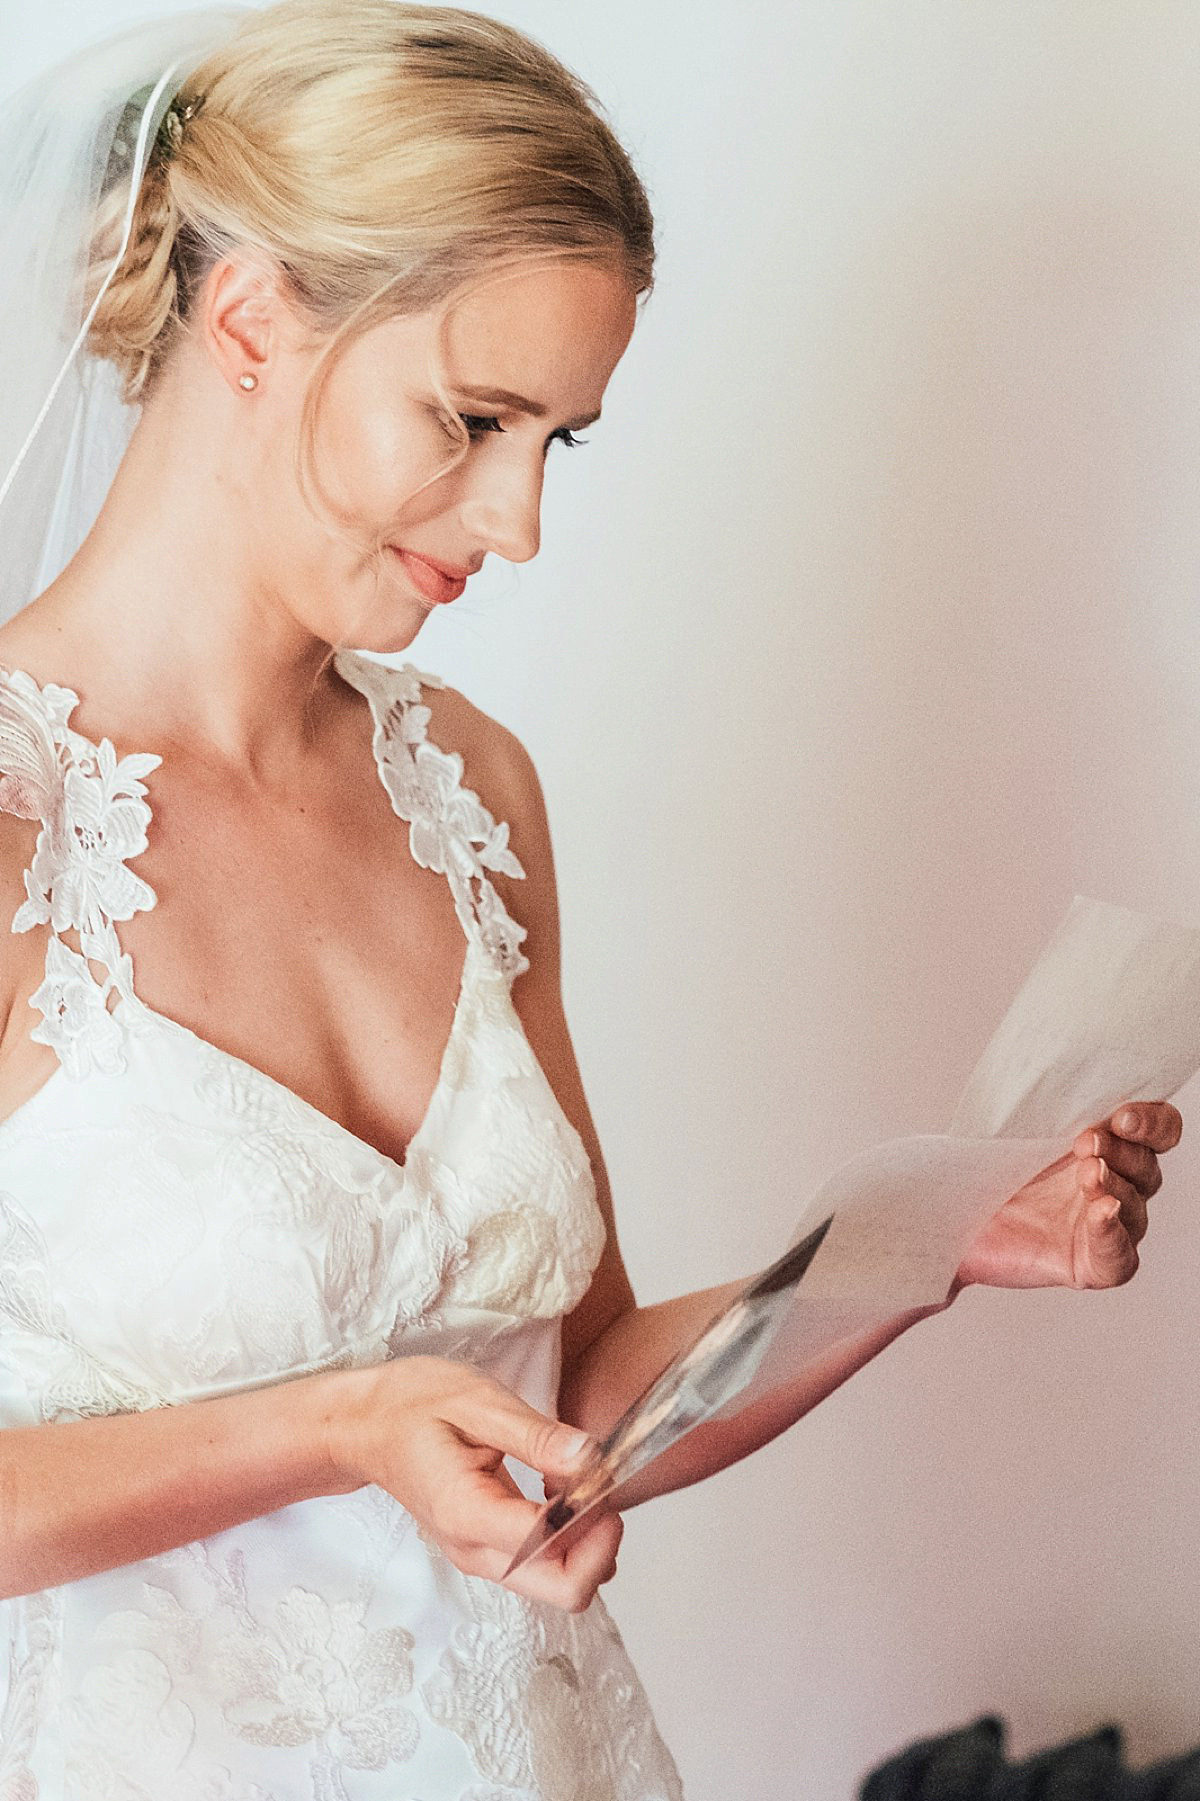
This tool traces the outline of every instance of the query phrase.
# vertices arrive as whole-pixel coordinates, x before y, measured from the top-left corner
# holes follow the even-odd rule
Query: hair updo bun
[[[178,261],[181,213],[173,191],[168,162],[157,147],[148,165],[138,193],[127,251],[102,300],[87,339],[89,353],[113,363],[121,374],[124,399],[129,403],[141,399],[156,368],[165,355],[174,325],[183,321]],[[90,305],[120,244],[127,199],[116,192],[101,203],[92,248],[86,303]]]
[[[227,42],[191,73],[175,104],[196,107],[181,131],[177,117],[164,123],[137,197],[129,247],[95,314],[87,349],[117,365],[127,401],[146,399],[188,317],[191,298],[212,263],[239,249],[261,254],[279,271],[331,354],[372,325],[397,314],[434,308],[499,264],[550,255],[604,260],[621,266],[638,296],[653,283],[653,219],[644,188],[590,88],[533,39],[498,20],[458,8],[381,0],[278,0],[247,15]],[[126,204],[115,190],[99,207],[89,279],[93,296],[117,253]]]

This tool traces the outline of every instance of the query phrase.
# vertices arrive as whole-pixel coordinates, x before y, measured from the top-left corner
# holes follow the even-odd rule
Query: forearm
[[[788,1428],[913,1325],[952,1304],[947,1302],[908,1310],[861,1334],[842,1340],[802,1367],[791,1381],[777,1387],[735,1417],[702,1424],[617,1491],[615,1498],[622,1510],[659,1494],[698,1482],[753,1452]],[[744,1279],[622,1314],[589,1348],[566,1375],[560,1393],[560,1417],[600,1437],[675,1356],[693,1342],[711,1318],[744,1287]]]
[[[0,1430],[0,1598],[29,1593],[140,1560],[303,1499],[349,1489],[336,1483],[326,1449],[328,1422],[342,1372],[324,1372],[237,1394],[128,1414]]]

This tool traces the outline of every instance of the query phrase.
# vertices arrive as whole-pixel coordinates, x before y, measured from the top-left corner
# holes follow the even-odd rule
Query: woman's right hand
[[[430,1356],[403,1356],[366,1369],[334,1372],[327,1426],[332,1492],[348,1492],[369,1482],[379,1485],[400,1502],[461,1572],[498,1581],[539,1516],[540,1505],[524,1497],[502,1462],[506,1454],[543,1473],[547,1495],[562,1487],[593,1443],[587,1435],[535,1410],[499,1382],[466,1363]],[[623,1524],[620,1514],[600,1505],[563,1554],[552,1547],[514,1572],[503,1585],[527,1596],[578,1613],[589,1605],[599,1585],[613,1577]]]

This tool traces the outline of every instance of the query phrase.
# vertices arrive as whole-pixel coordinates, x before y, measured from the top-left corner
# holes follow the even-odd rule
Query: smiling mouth
[[[392,544],[389,548],[398,559],[414,584],[427,601],[433,604],[445,604],[457,598],[463,591],[469,572],[450,575],[441,567],[413,553]]]

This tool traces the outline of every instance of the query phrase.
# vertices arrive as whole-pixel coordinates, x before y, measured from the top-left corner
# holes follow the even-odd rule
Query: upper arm
[[[508,821],[510,845],[525,871],[525,879],[490,875],[509,913],[527,930],[522,948],[530,967],[515,979],[511,995],[528,1039],[564,1112],[579,1134],[589,1158],[606,1231],[606,1243],[586,1294],[563,1322],[563,1374],[617,1317],[636,1305],[617,1239],[610,1182],[567,1024],[562,996],[560,919],[552,843],[543,790],[532,758],[516,735],[466,702],[454,689],[443,690],[455,708],[468,707],[475,720],[463,722],[455,740],[461,743],[464,732],[478,740],[474,755],[465,753],[473,784],[495,818]]]
[[[0,1063],[6,1062],[16,1039],[28,1041],[29,1015],[20,1003],[37,989],[44,975],[46,932],[35,930],[13,933],[12,922],[26,899],[25,874],[32,864],[41,826],[40,821],[58,788],[59,770],[52,734],[37,690],[29,676],[13,674],[0,665]]]
[[[0,1062],[15,1035],[17,1001],[41,979],[36,967],[38,933],[18,935],[10,931],[12,920],[25,899],[24,872],[31,862],[39,828],[37,823],[0,810]]]

